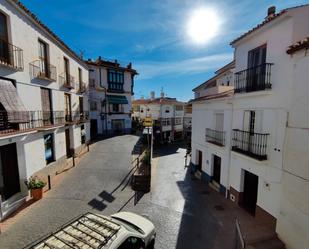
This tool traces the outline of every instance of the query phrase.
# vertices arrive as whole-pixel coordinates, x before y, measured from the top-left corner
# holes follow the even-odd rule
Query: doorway
[[[65,98],[65,116],[66,122],[72,122],[72,118],[71,103],[71,95],[66,93],[64,94]]]
[[[248,171],[244,170],[244,189],[243,196],[242,205],[250,214],[255,215],[256,205],[257,201],[258,187],[258,176]]]
[[[114,119],[116,120],[112,120],[112,127],[113,133],[119,135],[124,133],[124,120],[122,119]]]
[[[12,144],[4,145],[5,146],[0,146],[0,193],[3,199],[6,200],[11,197],[15,194],[19,192],[20,192],[20,185],[19,174],[17,156],[16,145],[17,144],[13,143]]]
[[[96,119],[91,119],[90,122],[90,132],[91,140],[94,140],[97,136],[98,132],[98,128],[97,121]]]
[[[197,170],[201,172],[202,170],[202,151],[199,151],[199,149],[197,155],[198,153],[198,159]]]
[[[0,61],[3,61],[9,64],[13,63],[11,61],[9,49],[8,38],[7,19],[7,18],[4,14],[0,12]]]
[[[212,178],[216,183],[220,184],[221,168],[221,158],[216,155],[213,155],[213,178]]]
[[[66,154],[67,158],[70,158],[72,155],[71,151],[70,136],[70,131],[71,130],[67,129],[65,131],[66,150]]]

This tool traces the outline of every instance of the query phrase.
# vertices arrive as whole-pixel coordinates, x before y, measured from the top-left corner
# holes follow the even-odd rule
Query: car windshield
[[[122,223],[126,226],[127,226],[132,229],[139,232],[139,233],[144,234],[146,233],[142,230],[142,229],[135,225],[131,223],[126,220],[116,217],[113,217],[113,219],[117,220]]]

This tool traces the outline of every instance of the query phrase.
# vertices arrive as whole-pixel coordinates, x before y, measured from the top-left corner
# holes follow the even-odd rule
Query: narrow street
[[[100,141],[91,146],[90,152],[84,156],[79,164],[74,168],[62,175],[59,183],[46,193],[43,199],[33,204],[17,216],[16,220],[10,224],[0,236],[0,249],[13,249],[22,248],[42,236],[51,232],[71,219],[88,211],[100,213],[107,215],[123,210],[130,211],[145,215],[155,224],[157,232],[156,249],[183,249],[232,248],[235,233],[234,226],[235,216],[239,208],[233,205],[217,193],[206,188],[204,184],[192,177],[189,171],[184,166],[185,149],[180,146],[172,145],[157,151],[154,155],[152,174],[152,192],[147,194],[136,196],[130,187],[129,182],[131,155],[132,149],[139,137],[126,135]],[[228,212],[224,211],[229,208]]]

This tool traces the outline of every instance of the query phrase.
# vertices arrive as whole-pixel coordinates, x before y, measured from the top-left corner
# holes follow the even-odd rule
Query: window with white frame
[[[182,118],[175,118],[175,125],[181,125],[182,123]]]
[[[171,125],[171,120],[169,118],[165,118],[163,119],[162,120],[162,126],[167,126]]]
[[[176,105],[175,108],[176,111],[183,111],[183,106],[181,105]]]

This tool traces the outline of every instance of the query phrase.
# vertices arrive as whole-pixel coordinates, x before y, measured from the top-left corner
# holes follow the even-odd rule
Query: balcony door
[[[40,72],[41,76],[47,77],[48,78],[50,77],[50,73],[48,67],[48,51],[47,44],[44,42],[40,40],[39,41],[39,60]]]
[[[247,91],[263,90],[263,86],[265,89],[265,74],[266,64],[265,66],[266,60],[266,53],[267,49],[266,44],[265,44],[248,52],[248,60]]]
[[[51,94],[50,89],[42,88],[41,89],[41,96],[42,108],[42,112],[43,124],[46,125],[51,125],[53,124],[52,113]]]
[[[71,95],[69,94],[64,93],[66,94],[64,94],[65,100],[65,115],[66,121],[72,121],[72,117],[71,104]]]
[[[8,40],[7,20],[7,16],[0,12],[0,61],[10,63],[9,49]]]

